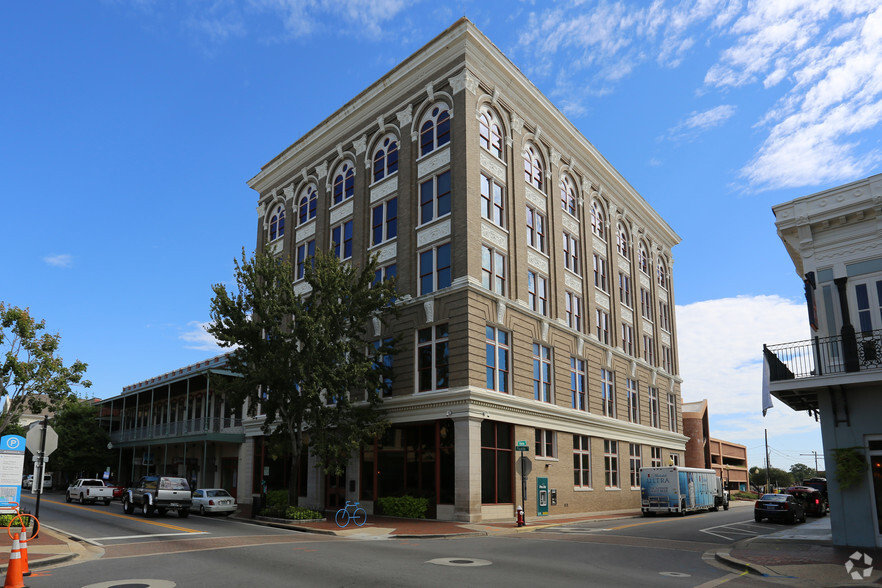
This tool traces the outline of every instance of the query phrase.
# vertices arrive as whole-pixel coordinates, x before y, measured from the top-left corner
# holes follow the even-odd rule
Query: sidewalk
[[[44,525],[36,538],[29,538],[27,545],[28,564],[30,569],[44,567],[67,561],[87,554],[87,550],[82,543],[64,534],[58,532]],[[5,573],[9,560],[12,544],[6,528],[2,527],[0,531],[0,572]]]

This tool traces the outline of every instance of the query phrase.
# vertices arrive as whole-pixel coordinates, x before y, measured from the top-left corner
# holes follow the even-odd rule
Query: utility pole
[[[815,463],[815,467],[816,475],[820,470],[819,471],[818,456],[818,452],[816,451],[812,451],[811,453],[807,454],[800,454],[800,456],[814,456]]]
[[[765,441],[765,447],[766,469],[766,493],[770,493],[770,465],[769,461],[768,438],[767,429],[764,429]]]

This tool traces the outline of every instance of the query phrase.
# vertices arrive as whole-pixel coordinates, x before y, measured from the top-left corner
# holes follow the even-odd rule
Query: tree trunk
[[[289,503],[292,506],[299,506],[299,494],[300,462],[302,450],[302,446],[300,442],[300,435],[292,435],[292,446],[290,464],[288,493]]]

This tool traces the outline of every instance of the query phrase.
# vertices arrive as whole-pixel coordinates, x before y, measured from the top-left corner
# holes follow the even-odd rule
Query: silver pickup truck
[[[155,512],[161,516],[170,510],[176,511],[179,517],[184,518],[188,516],[192,500],[190,486],[185,478],[152,475],[142,477],[136,486],[127,489],[122,497],[123,509],[126,514],[132,514],[136,507],[140,507],[145,518]]]
[[[112,499],[112,488],[106,486],[102,480],[98,479],[78,479],[72,485],[67,488],[65,497],[68,504],[73,500],[78,500],[81,504],[101,502],[108,506]]]

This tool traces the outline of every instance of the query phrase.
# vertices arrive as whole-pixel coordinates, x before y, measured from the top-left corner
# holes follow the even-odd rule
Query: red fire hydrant
[[[521,527],[525,526],[525,521],[524,512],[521,506],[517,506],[517,527]]]

